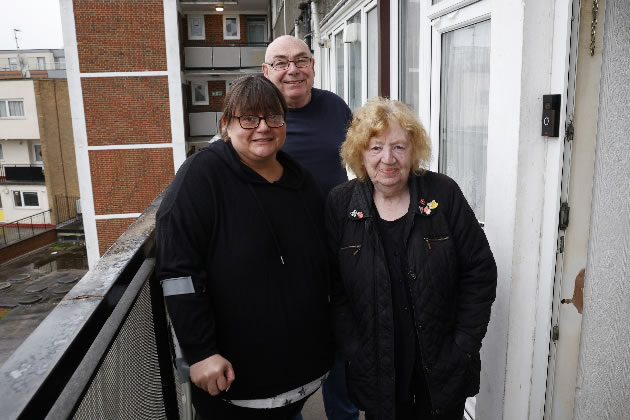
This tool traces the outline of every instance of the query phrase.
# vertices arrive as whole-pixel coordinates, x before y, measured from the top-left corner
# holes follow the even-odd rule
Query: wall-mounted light
[[[224,9],[225,8],[221,5],[217,5],[219,6],[216,6],[215,10],[218,12],[222,12]]]

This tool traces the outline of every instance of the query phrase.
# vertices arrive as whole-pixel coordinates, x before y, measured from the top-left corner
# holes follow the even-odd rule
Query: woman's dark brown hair
[[[261,75],[252,75],[239,78],[232,85],[225,98],[223,114],[219,126],[220,134],[224,141],[229,140],[227,133],[227,128],[234,116],[251,115],[263,116],[272,115],[282,115],[286,117],[288,111],[288,107],[282,94],[273,83]]]

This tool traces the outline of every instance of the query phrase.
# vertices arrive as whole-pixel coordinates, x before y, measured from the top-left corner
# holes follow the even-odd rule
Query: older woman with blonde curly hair
[[[366,419],[462,419],[466,397],[475,395],[479,388],[481,342],[486,332],[497,281],[496,266],[485,235],[457,184],[447,176],[424,169],[430,161],[430,141],[424,129],[409,108],[400,102],[376,97],[356,112],[341,151],[343,161],[358,177],[333,189],[327,199],[326,218],[329,246],[333,259],[333,288],[332,296],[337,344],[346,364],[346,373],[350,397],[359,408],[366,411]]]

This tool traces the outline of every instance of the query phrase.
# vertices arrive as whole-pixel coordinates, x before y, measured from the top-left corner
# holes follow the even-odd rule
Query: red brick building
[[[61,4],[64,38],[86,241],[90,266],[104,253],[149,204],[169,183],[186,156],[205,146],[216,133],[224,98],[233,80],[243,74],[260,72],[269,35],[268,4],[261,0],[223,4],[224,10],[218,11],[217,4],[170,0],[62,0]]]

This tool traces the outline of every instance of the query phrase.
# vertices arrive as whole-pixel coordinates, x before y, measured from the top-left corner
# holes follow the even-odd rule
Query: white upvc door
[[[559,229],[558,234],[559,241],[556,262],[556,273],[554,283],[552,326],[544,419],[549,420],[569,420],[573,418],[577,371],[581,333],[583,292],[589,235],[597,126],[598,106],[601,59],[601,29],[597,34],[595,54],[591,57],[590,48],[593,0],[582,1],[582,5],[576,0],[573,7],[574,27],[572,31],[567,116],[567,121],[573,120],[574,137],[566,136],[560,202],[569,204],[569,222],[565,229]],[[603,27],[603,13],[598,18],[597,26]],[[603,0],[599,0],[600,10],[604,10]]]

